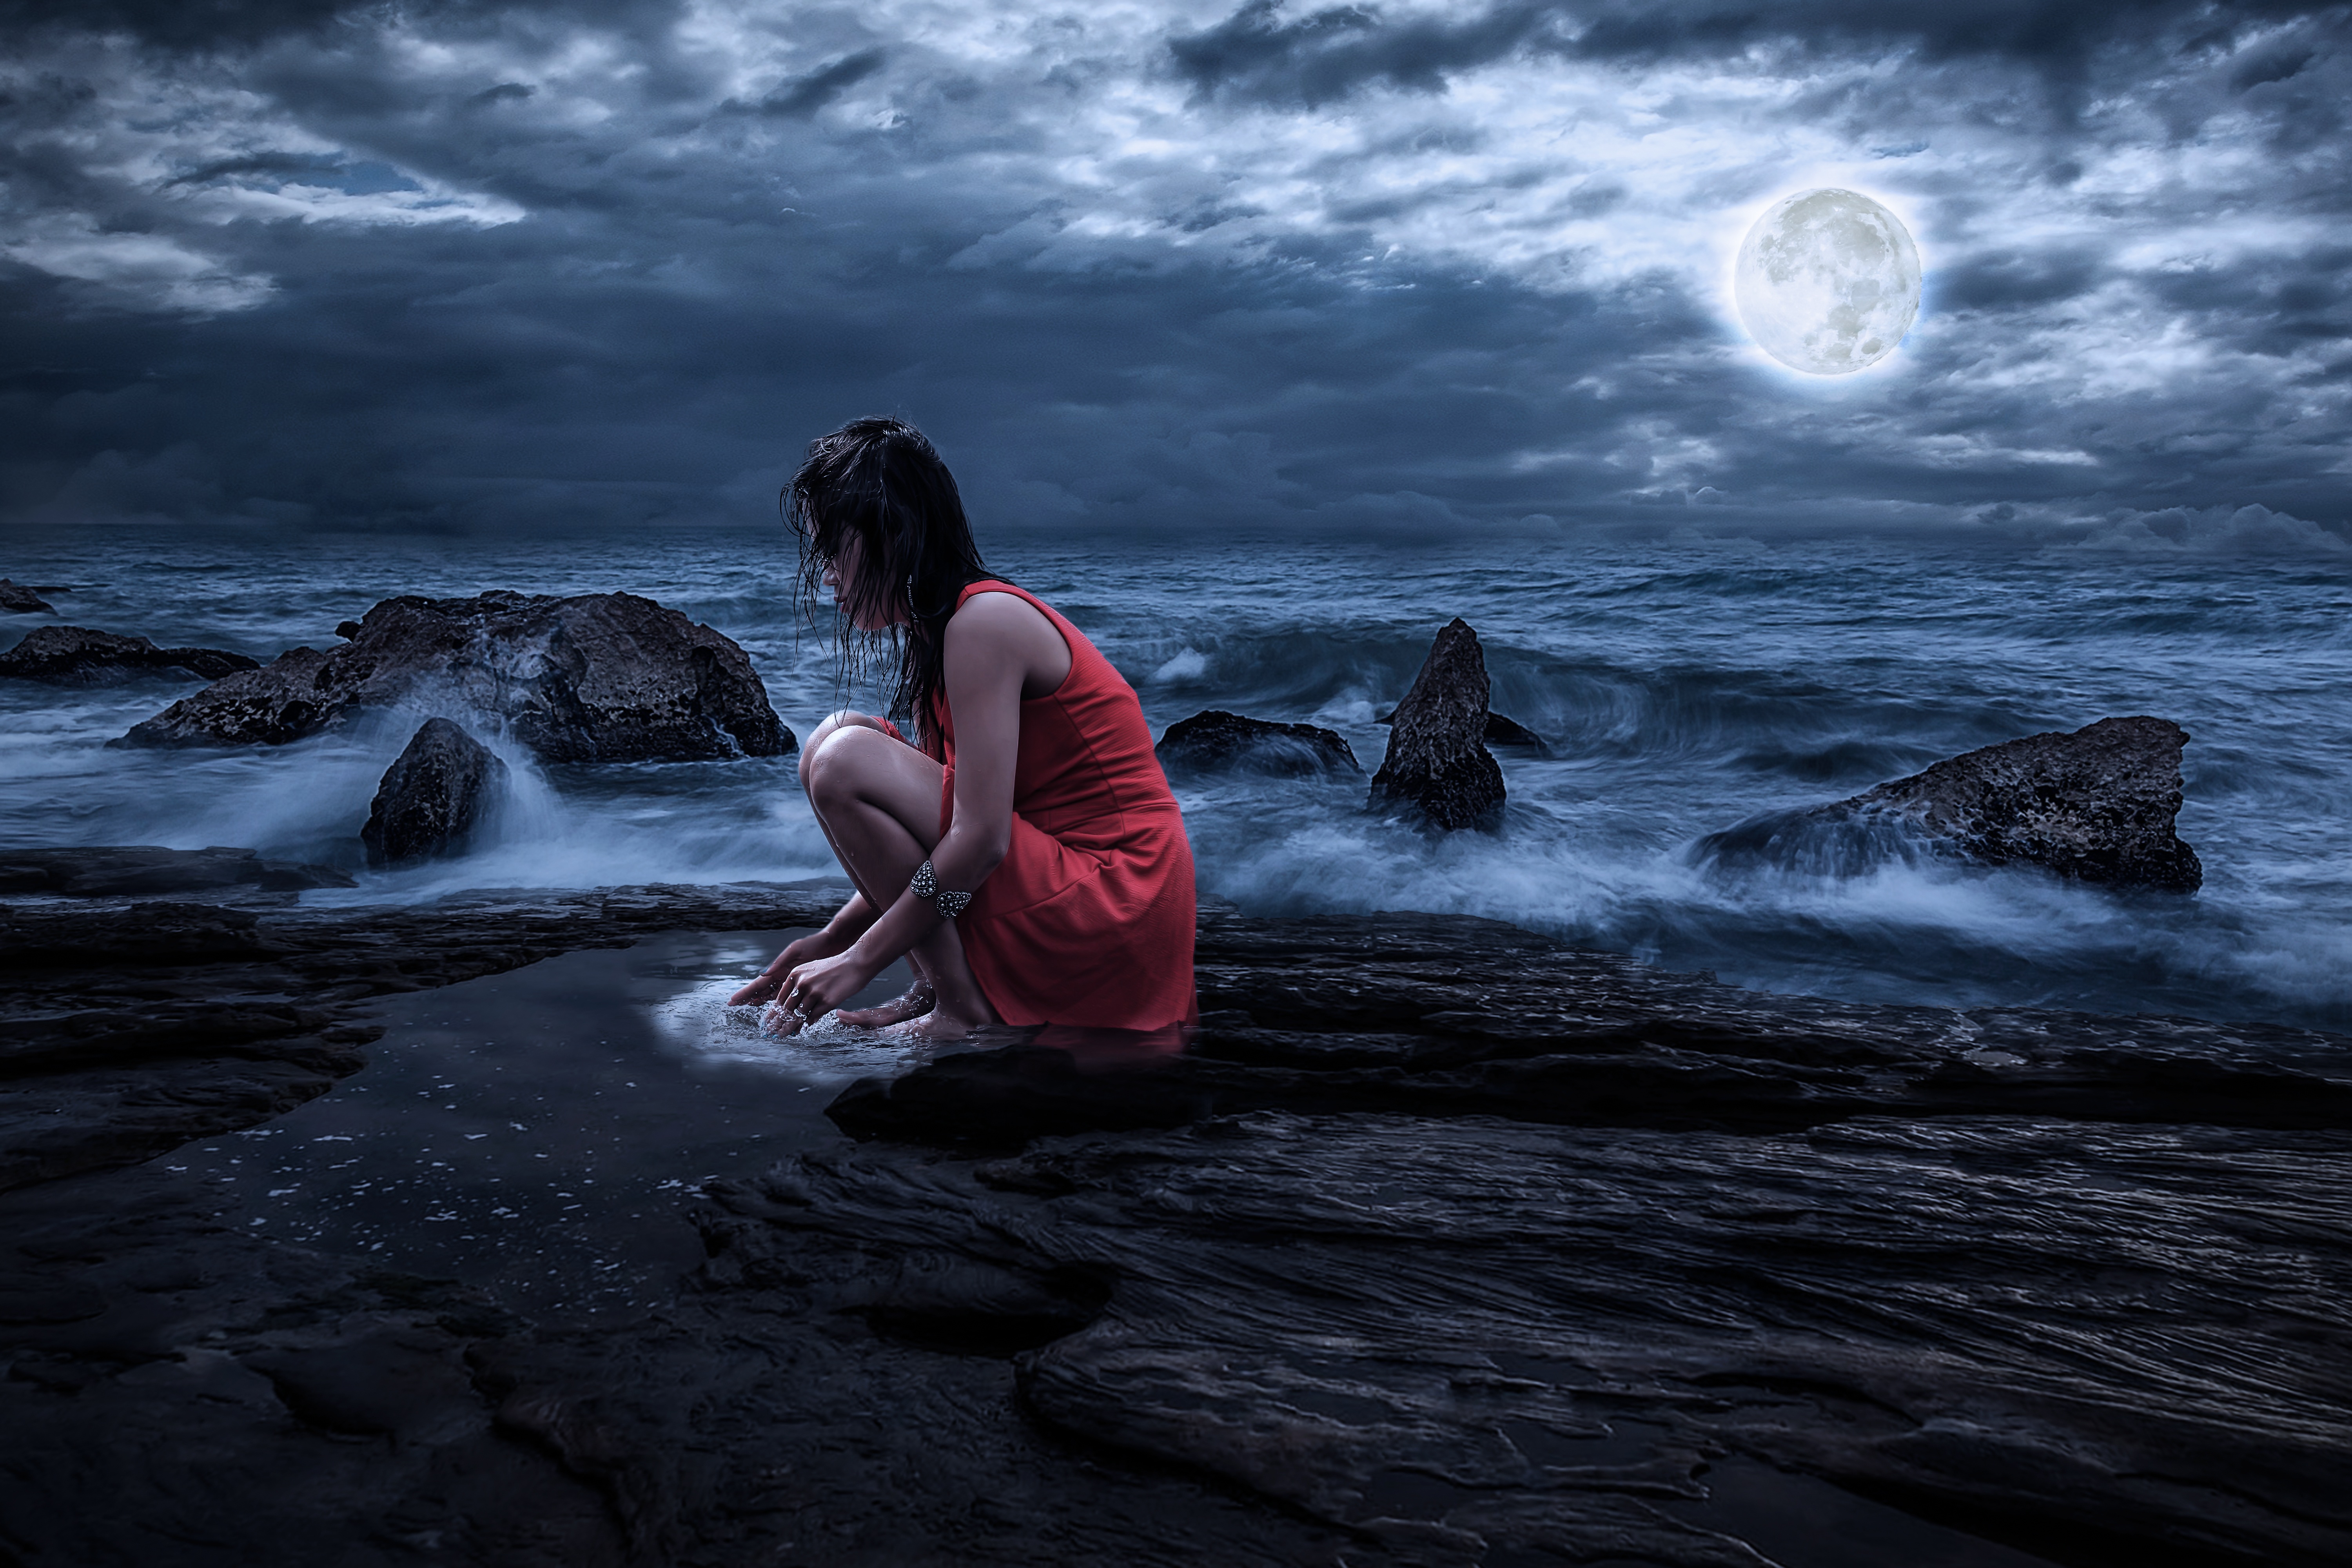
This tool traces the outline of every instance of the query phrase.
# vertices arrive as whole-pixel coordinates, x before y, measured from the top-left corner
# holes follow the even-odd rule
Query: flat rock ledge
[[[858,1140],[713,1184],[693,1210],[709,1258],[667,1305],[625,1324],[527,1320],[464,1286],[259,1239],[156,1164],[103,1172],[87,1156],[0,1198],[0,1505],[8,1552],[32,1562],[993,1564],[1803,1564],[1808,1530],[1896,1562],[2310,1565],[2352,1557],[2352,1040],[2294,1029],[2031,1011],[1844,1005],[1746,992],[1473,919],[1402,915],[1267,921],[1211,911],[1200,928],[1202,1030],[1187,1056],[1140,1069],[1117,1050],[979,1049],[845,1091],[833,1113]],[[470,899],[424,910],[183,910],[177,951],[95,910],[15,910],[10,949],[56,955],[26,971],[6,1089],[196,1059],[281,1060],[280,1039],[358,1058],[355,1002],[665,929],[813,924],[827,895],[746,886]],[[171,1044],[230,1005],[302,1011],[236,1047]]]
[[[356,886],[353,878],[331,867],[266,858],[252,849],[219,847],[197,850],[137,846],[0,850],[0,895],[46,894],[93,899],[194,893],[216,897],[293,892],[318,888]]]
[[[624,593],[556,597],[495,591],[460,601],[406,596],[385,600],[341,631],[351,640],[328,651],[299,647],[261,668],[229,676],[132,728],[118,743],[151,746],[284,744],[342,725],[362,710],[418,706],[477,713],[505,723],[541,760],[551,763],[711,760],[782,755],[795,746],[742,648],[726,636],[647,599]]]

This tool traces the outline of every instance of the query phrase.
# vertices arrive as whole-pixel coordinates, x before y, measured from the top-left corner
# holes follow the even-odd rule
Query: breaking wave
[[[1191,552],[1026,546],[994,550],[998,566],[1071,616],[1135,684],[1156,731],[1208,707],[1329,727],[1349,742],[1366,776],[1179,775],[1204,892],[1263,912],[1418,908],[1489,915],[1755,985],[1946,1005],[2038,1003],[2352,1026],[2352,663],[2341,575],[2258,557],[2060,552],[1987,558],[1812,543],[1732,555],[1567,542],[1514,545],[1492,560],[1319,544]],[[352,869],[361,887],[311,898],[425,900],[461,888],[838,878],[799,791],[793,758],[551,769],[472,715],[457,716],[509,763],[509,787],[467,858],[391,873],[366,870],[355,837],[379,776],[425,713],[404,710],[276,751],[142,752],[105,743],[193,686],[167,680],[79,692],[0,682],[0,834],[9,843],[237,844]],[[25,551],[19,578],[80,584],[64,602],[72,623],[271,657],[393,595],[626,588],[656,597],[742,641],[795,732],[848,700],[824,640],[797,632],[780,569],[745,570],[767,539],[583,544],[554,563],[484,545],[403,558],[369,544],[297,574],[250,542],[146,540],[124,548],[62,538]],[[2163,714],[2191,732],[2180,830],[2208,868],[2196,898],[2148,900],[1952,862],[1885,828],[1829,824],[1808,811],[1975,747],[2131,712]],[[1497,710],[1535,730],[1549,750],[1497,752],[1511,799],[1498,831],[1433,838],[1363,807],[1388,732],[1375,722],[1408,687],[1437,628],[1459,614],[1479,631]],[[857,1041],[810,1039],[786,1051],[862,1051]]]

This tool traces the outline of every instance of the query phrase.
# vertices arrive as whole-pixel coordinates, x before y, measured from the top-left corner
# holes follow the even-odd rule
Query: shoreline
[[[1667,1563],[1751,1561],[1706,1495],[1707,1470],[1817,1478],[2061,1563],[2161,1548],[2181,1562],[2327,1562],[2352,1542],[2326,1479],[2351,1448],[2352,1250],[2323,1217],[2352,1202],[2352,1040],[2293,1030],[2039,1012],[1858,1006],[1743,992],[1465,917],[1202,918],[1202,1034],[1161,1070],[1095,1072],[1034,1046],[955,1056],[845,1090],[830,1112],[856,1139],[715,1183],[692,1208],[709,1258],[668,1304],[625,1326],[525,1320],[481,1291],[235,1233],[146,1166],[89,1168],[275,1114],[359,1067],[366,1001],[670,931],[774,929],[830,912],[813,889],[662,887],[471,898],[394,911],[183,904],[121,944],[121,908],[7,910],[18,953],[82,952],[97,963],[36,973],[9,1021],[9,1099],[38,1082],[88,1127],[12,1161],[0,1234],[15,1249],[6,1322],[13,1547],[87,1558],[102,1544],[184,1539],[192,1494],[286,1513],[291,1475],[322,1499],[312,1545],[377,1540],[388,1510],[434,1514],[445,1561],[541,1561],[514,1536],[527,1507],[562,1525],[574,1561],[740,1559],[756,1542],[866,1521],[807,1561],[1479,1561],[1552,1544]],[[108,1131],[143,1061],[165,1104]],[[865,1476],[824,1457],[877,1444],[903,1458]],[[69,1505],[105,1475],[122,1497],[77,1523]],[[1029,1502],[977,1523],[969,1499],[1003,1493]],[[946,1455],[889,1433],[906,1425],[956,1436]],[[1049,1524],[1095,1554],[1036,1546]]]

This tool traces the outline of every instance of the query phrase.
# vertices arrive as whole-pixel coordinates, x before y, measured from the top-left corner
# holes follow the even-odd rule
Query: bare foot
[[[929,1013],[884,1030],[885,1037],[890,1040],[914,1043],[959,1042],[994,1021],[988,1018],[970,1018],[935,1005]]]
[[[838,1016],[843,1023],[860,1028],[882,1028],[913,1020],[932,1013],[936,1006],[936,993],[927,981],[918,978],[897,998],[874,1007],[839,1011]]]

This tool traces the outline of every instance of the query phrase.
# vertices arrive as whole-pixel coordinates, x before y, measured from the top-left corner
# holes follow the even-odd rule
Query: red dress
[[[1062,635],[1071,653],[1071,670],[1055,692],[1021,703],[1010,848],[956,922],[965,953],[982,993],[1006,1024],[1156,1031],[1193,1016],[1196,910],[1193,865],[1181,813],[1154,752],[1152,738],[1132,688],[1076,628],[1036,597],[1012,584],[987,579],[963,587],[956,606],[981,592],[1010,593],[1036,607]],[[942,837],[953,819],[955,744],[953,721],[943,697],[934,709],[945,773],[940,815]]]

